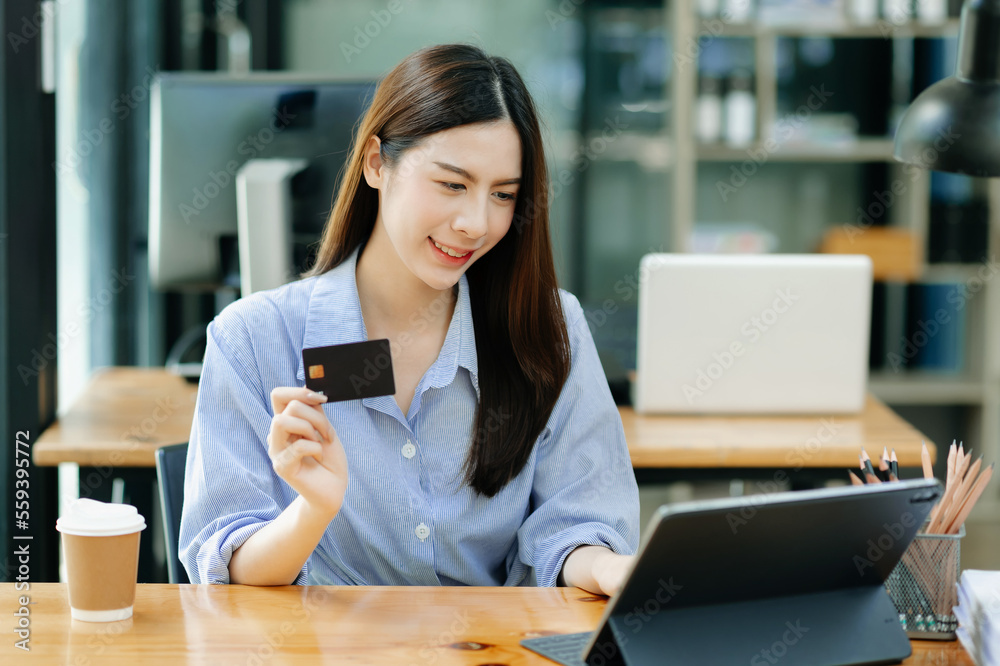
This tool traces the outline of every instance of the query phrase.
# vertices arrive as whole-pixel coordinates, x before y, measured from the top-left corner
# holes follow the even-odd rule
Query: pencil
[[[945,519],[966,476],[969,460],[964,454],[960,445],[952,484],[946,487],[942,497],[938,504],[932,512],[926,533],[939,533],[947,525]]]
[[[953,478],[956,466],[956,457],[957,451],[956,442],[954,439],[948,451],[947,460],[947,466],[946,485],[953,483]]]
[[[890,470],[888,449],[885,446],[879,460],[878,466],[882,480],[890,481],[889,468]]]
[[[991,463],[982,473],[971,490],[963,501],[959,511],[947,530],[947,534],[957,534],[963,523],[964,523],[976,502],[980,497],[991,478],[993,473],[994,463]]]
[[[959,484],[953,478],[953,483],[945,487],[944,491],[938,502],[931,511],[925,533],[929,534],[938,533],[939,526],[950,504],[956,489]]]
[[[895,450],[893,448],[890,455],[890,479],[894,481],[899,481],[898,472],[898,462]]]
[[[971,461],[971,449],[963,455],[960,448],[959,453],[960,459],[956,461],[956,469],[953,480],[956,484],[960,483],[964,478],[969,468]]]
[[[956,522],[966,504],[982,477],[979,471],[982,461],[982,455],[971,467],[968,474],[960,485],[956,482],[957,487],[947,513],[939,526],[941,532],[948,534],[953,525],[957,528]]]
[[[947,482],[941,497],[930,513],[925,533],[935,533],[946,512],[956,487],[963,477],[965,470],[963,469],[964,455],[961,443],[955,453],[954,464],[950,482]],[[924,467],[925,479],[929,460],[929,454],[924,443],[921,459]]]
[[[930,479],[934,478],[933,473],[933,469],[928,448],[927,447],[926,442],[922,442],[921,459],[923,474],[925,479]]]
[[[864,485],[863,481],[851,470],[849,470],[848,473],[852,485],[856,486],[860,486]]]
[[[972,464],[966,475],[961,479],[961,483],[956,483],[956,489],[952,496],[949,504],[943,512],[938,526],[940,533],[947,533],[947,530],[957,516],[965,499],[970,492],[976,481],[982,464],[982,455],[978,460]]]
[[[862,446],[862,452],[861,456],[862,468],[869,483],[881,483],[880,479],[876,475],[872,466],[870,458],[864,448]]]

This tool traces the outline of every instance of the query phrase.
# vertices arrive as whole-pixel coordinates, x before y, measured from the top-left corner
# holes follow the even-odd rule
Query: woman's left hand
[[[594,560],[592,564],[592,570],[594,579],[603,594],[612,596],[620,590],[632,565],[635,556],[618,554],[603,548],[604,553],[600,553]]]
[[[604,546],[579,546],[570,553],[564,564],[560,583],[581,588],[594,593],[612,596],[621,589],[635,556],[617,554]]]

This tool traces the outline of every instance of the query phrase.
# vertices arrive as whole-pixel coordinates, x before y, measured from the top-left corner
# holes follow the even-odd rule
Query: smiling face
[[[364,175],[369,185],[379,191],[379,208],[370,243],[377,248],[388,241],[401,263],[418,279],[435,290],[451,289],[468,268],[501,240],[510,228],[521,177],[521,144],[515,127],[508,121],[459,126],[430,135],[404,153],[399,162],[390,167],[380,160],[378,138],[371,137],[366,152]]]

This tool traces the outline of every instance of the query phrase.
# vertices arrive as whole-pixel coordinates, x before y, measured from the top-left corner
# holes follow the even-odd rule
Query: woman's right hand
[[[324,413],[322,406],[327,398],[304,387],[276,387],[270,394],[274,414],[267,440],[269,454],[275,472],[294,489],[314,509],[329,515],[330,521],[339,513],[347,487],[349,476],[346,456],[340,439]]]

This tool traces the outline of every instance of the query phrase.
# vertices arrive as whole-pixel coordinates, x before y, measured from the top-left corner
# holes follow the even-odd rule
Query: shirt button
[[[416,451],[416,448],[408,439],[406,443],[401,450],[402,454],[405,458],[410,459],[414,456]]]
[[[415,532],[416,536],[422,541],[426,539],[430,535],[430,531],[428,527],[423,523],[421,523],[416,527]]]

